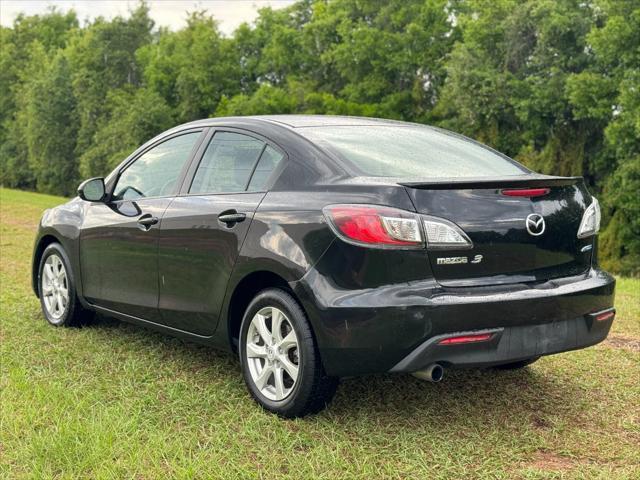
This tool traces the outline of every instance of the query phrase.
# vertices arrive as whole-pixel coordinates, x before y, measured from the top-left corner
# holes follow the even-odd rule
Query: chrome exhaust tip
[[[419,379],[428,381],[436,383],[441,381],[444,376],[444,368],[440,364],[435,363],[422,370],[412,373],[412,375]]]

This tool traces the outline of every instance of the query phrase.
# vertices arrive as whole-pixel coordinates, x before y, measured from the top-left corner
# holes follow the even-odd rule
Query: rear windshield
[[[297,128],[298,132],[318,145],[325,148],[353,165],[361,175],[383,177],[472,177],[515,175],[527,174],[526,170],[506,157],[488,148],[463,137],[441,130],[419,126],[368,126],[330,126]]]

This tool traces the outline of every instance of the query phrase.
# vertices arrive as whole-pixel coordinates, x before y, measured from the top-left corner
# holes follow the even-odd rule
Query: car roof
[[[279,123],[294,128],[334,126],[362,126],[385,125],[391,125],[406,124],[405,122],[383,119],[367,117],[345,116],[323,115],[271,115],[269,116],[255,116],[251,118],[261,119],[270,122]]]
[[[291,129],[310,127],[337,126],[352,126],[411,125],[410,123],[393,120],[365,117],[328,115],[264,115],[210,118],[199,120],[182,125],[180,127],[191,126],[205,126],[222,124],[226,123],[265,124],[276,124]]]

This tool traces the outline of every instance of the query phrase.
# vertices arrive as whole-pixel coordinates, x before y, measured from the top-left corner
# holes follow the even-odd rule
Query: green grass
[[[275,478],[309,479],[316,478],[638,478],[640,474],[640,280],[619,279],[616,305],[619,313],[609,342],[588,349],[546,358],[520,372],[471,371],[450,372],[441,384],[430,384],[406,375],[384,375],[343,380],[333,404],[318,416],[288,422],[263,412],[248,396],[240,376],[238,363],[234,357],[106,318],[81,329],[52,328],[46,324],[30,287],[30,261],[34,230],[42,210],[62,202],[60,198],[1,189],[1,322],[0,475],[5,478]]]

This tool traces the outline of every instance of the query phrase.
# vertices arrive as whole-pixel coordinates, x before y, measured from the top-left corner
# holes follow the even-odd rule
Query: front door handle
[[[218,217],[219,221],[226,224],[230,227],[237,223],[244,221],[246,218],[246,214],[242,213],[238,213],[237,211],[233,210],[232,211],[228,211],[221,213]]]
[[[144,231],[148,231],[151,227],[152,226],[158,223],[159,219],[157,217],[153,216],[150,214],[145,214],[140,217],[139,216],[138,222],[137,222],[140,229]]]

